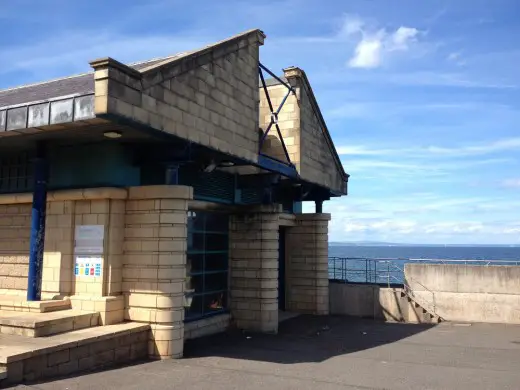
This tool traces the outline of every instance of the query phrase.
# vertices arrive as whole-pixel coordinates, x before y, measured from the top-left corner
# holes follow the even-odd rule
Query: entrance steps
[[[86,328],[98,326],[100,314],[96,312],[87,312],[68,309],[44,313],[21,312],[15,311],[0,311],[0,334],[15,335],[29,337],[44,337]]]
[[[106,368],[146,358],[148,354],[148,345],[150,325],[128,322],[112,325],[88,327],[83,329],[50,335],[46,337],[29,337],[17,335],[0,333],[0,388],[10,385],[56,377],[96,369]]]
[[[51,299],[54,297],[43,297],[45,300],[37,301],[27,301],[24,296],[16,294],[0,294],[0,311],[34,312],[35,313],[45,313],[54,311],[70,309],[71,307],[71,303],[69,299]]]

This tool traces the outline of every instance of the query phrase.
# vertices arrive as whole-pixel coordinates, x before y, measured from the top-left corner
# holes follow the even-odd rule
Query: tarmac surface
[[[265,335],[231,332],[192,341],[185,346],[185,359],[147,362],[102,372],[90,373],[53,381],[17,386],[16,389],[181,389],[185,390],[206,389],[216,390],[299,389],[341,390],[360,389],[364,390],[381,389],[417,390],[426,389],[458,390],[471,389],[520,389],[520,326],[493,324],[464,324],[444,323],[436,326],[386,323],[345,317],[327,317],[301,316],[282,322],[279,335]]]

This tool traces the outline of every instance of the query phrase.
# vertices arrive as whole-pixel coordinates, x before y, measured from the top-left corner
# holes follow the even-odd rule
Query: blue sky
[[[516,0],[464,0],[450,1],[382,0],[320,1],[289,0],[252,2],[224,1],[111,1],[91,0],[82,2],[55,0],[42,1],[0,0],[0,88],[88,71],[88,61],[108,55],[122,61],[136,61],[196,48],[250,28],[261,28],[268,36],[261,50],[261,60],[274,71],[292,65],[301,66],[308,74],[346,170],[351,174],[349,196],[329,202],[325,208],[334,215],[330,230],[330,240],[377,240],[420,243],[520,243],[520,43],[520,3]]]

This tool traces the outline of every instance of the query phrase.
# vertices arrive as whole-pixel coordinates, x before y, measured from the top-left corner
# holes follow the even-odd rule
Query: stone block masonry
[[[30,237],[31,211],[31,204],[0,204],[0,289],[5,289],[25,291],[27,287],[29,241]]]
[[[0,361],[7,369],[7,378],[3,380],[0,376],[0,387],[61,376],[82,372],[107,368],[147,358],[147,346],[149,335],[149,327],[135,324],[120,324],[102,329],[86,329],[78,331],[74,334],[62,334],[43,339],[41,343],[35,344],[23,343],[27,339],[18,340],[17,346],[12,346],[13,341],[7,340],[8,344],[4,349]]]
[[[265,210],[244,214],[232,216],[230,224],[230,259],[231,281],[230,290],[231,311],[235,324],[238,328],[261,332],[278,333],[278,279],[279,235],[279,216],[281,211],[278,207],[274,207],[269,210],[266,206]]]
[[[95,112],[97,116],[114,115],[132,120],[141,124],[256,163],[258,156],[258,120],[258,75],[259,47],[263,42],[264,35],[258,30],[253,30],[193,53],[173,58],[143,69],[139,72],[110,58],[90,62],[95,71]]]
[[[128,200],[126,204],[126,213],[123,264],[123,290],[125,297],[125,319],[133,321],[151,324],[151,334],[148,346],[148,353],[151,358],[182,358],[184,334],[184,299],[186,268],[187,230],[187,214],[188,202],[194,196],[192,187],[176,186],[147,186],[130,188]]]
[[[287,310],[302,313],[325,315],[329,314],[328,261],[328,223],[331,218],[330,214],[296,214],[296,225],[287,231],[286,253],[287,259]]]
[[[295,90],[295,94],[290,94],[278,116],[278,123],[291,160],[304,180],[342,192],[346,191],[346,179],[343,175],[341,164],[334,150],[334,146],[331,140],[310,86],[303,70],[292,67],[284,70],[284,76]],[[273,125],[261,150],[266,154],[284,161],[286,160],[280,139]],[[259,122],[261,127],[265,130],[271,121],[271,114],[263,87],[260,91]],[[289,90],[283,84],[268,85],[268,92],[275,111]]]
[[[300,110],[296,95],[290,94],[278,116],[278,124],[291,161],[300,172],[300,163],[301,159],[300,154]],[[278,159],[282,161],[287,161],[280,138],[274,125],[273,124],[262,147],[262,152],[267,155]],[[266,94],[262,86],[260,89],[260,103],[259,107],[260,115],[259,119],[261,128],[265,131],[271,122],[271,114]],[[274,109],[276,111],[289,90],[283,85],[274,85],[267,88],[270,99]]]
[[[99,296],[117,294],[121,291],[121,262],[123,234],[124,202],[127,190],[111,188],[98,188],[96,189],[57,191],[48,193],[45,242],[44,265],[42,279],[42,292],[48,295],[80,295]],[[16,194],[0,195],[0,289],[18,290],[22,296],[27,288],[27,279],[31,210],[32,194]],[[105,229],[105,246],[102,254],[103,260],[103,278],[88,278],[74,277],[74,236],[75,226],[82,225],[103,225]]]

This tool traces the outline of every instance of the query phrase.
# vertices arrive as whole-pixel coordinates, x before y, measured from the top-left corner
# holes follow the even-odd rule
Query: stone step
[[[95,312],[86,312],[68,309],[70,310],[64,310],[46,313],[33,313],[6,311],[0,311],[0,333],[5,334],[16,335],[28,337],[41,337],[53,335],[91,327],[98,326],[99,322],[99,313]]]
[[[68,375],[75,373],[106,368],[144,359],[148,356],[148,345],[150,325],[128,322],[118,324],[88,328],[40,338],[28,338],[23,336],[0,334],[0,387],[44,379]],[[5,379],[5,371],[7,367],[7,376]]]
[[[54,299],[50,296],[42,298],[47,298],[40,301],[27,301],[25,297],[17,294],[0,294],[0,311],[34,312],[39,313],[49,312],[63,310],[71,309],[71,303],[69,299]]]

